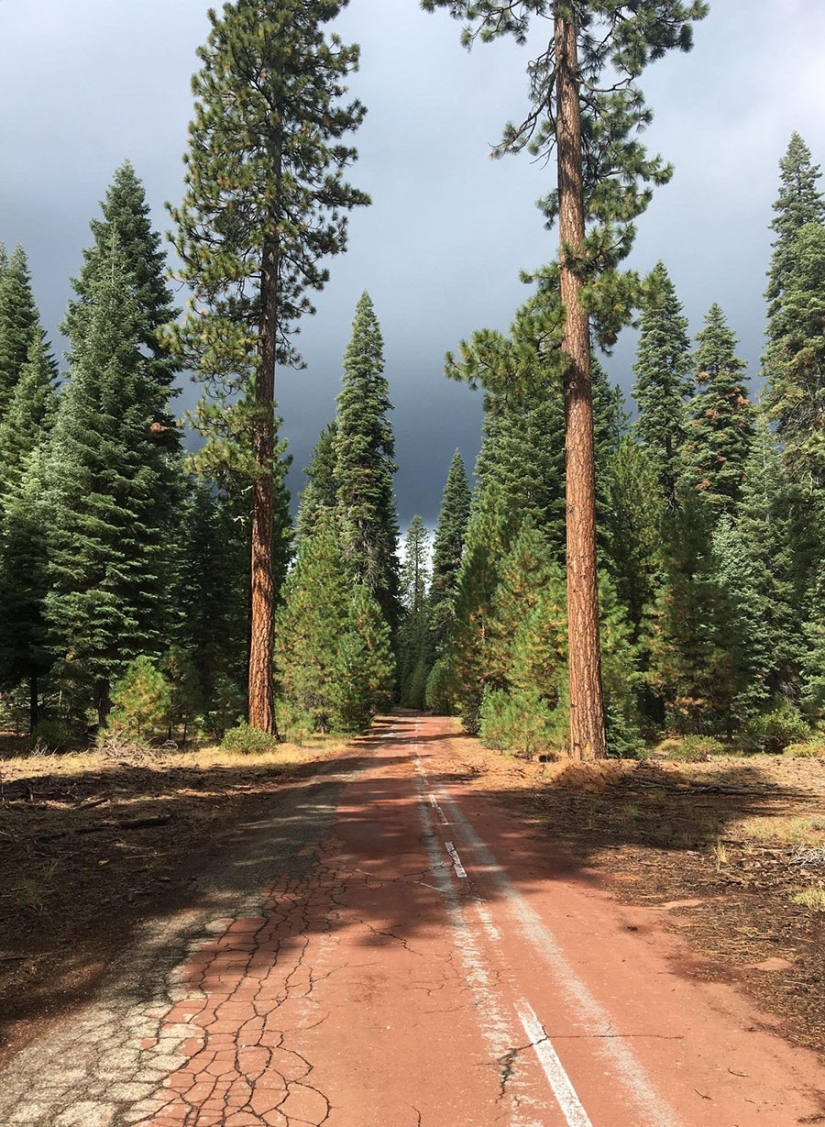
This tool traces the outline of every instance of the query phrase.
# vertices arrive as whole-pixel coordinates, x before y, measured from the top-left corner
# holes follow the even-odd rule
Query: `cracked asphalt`
[[[824,1107],[825,1075],[817,1059],[764,1031],[744,1000],[728,987],[695,982],[679,972],[680,941],[662,930],[647,910],[622,908],[485,797],[466,792],[451,769],[447,721],[405,716],[373,738],[360,768],[337,774],[333,763],[277,800],[268,819],[238,827],[234,848],[200,883],[194,906],[148,926],[114,968],[98,998],[10,1061],[0,1077],[0,1123],[9,1127],[249,1127],[253,1125],[359,1127],[667,1127],[743,1127],[811,1122]]]

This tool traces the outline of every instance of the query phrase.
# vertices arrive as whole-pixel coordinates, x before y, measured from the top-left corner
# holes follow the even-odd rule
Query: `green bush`
[[[556,728],[558,718],[536,690],[525,690],[509,694],[503,690],[487,689],[482,700],[479,716],[479,735],[484,745],[498,750],[530,755],[557,745],[559,734]]]
[[[771,710],[749,720],[741,735],[740,743],[743,750],[749,752],[781,753],[789,744],[797,743],[810,733],[810,727],[790,701],[784,700]]]
[[[279,742],[276,737],[257,728],[249,726],[245,721],[225,732],[221,744],[222,749],[232,752],[243,754],[261,754],[278,750]]]
[[[74,746],[78,746],[82,742],[80,734],[67,721],[56,719],[43,719],[37,723],[30,736],[30,745],[32,749],[42,752],[63,752]]]
[[[112,709],[106,726],[114,734],[124,733],[141,737],[166,726],[170,712],[171,700],[169,685],[163,675],[148,656],[141,655],[128,664],[123,675],[114,685],[111,692]]]
[[[790,743],[783,749],[782,755],[791,758],[825,758],[825,741],[820,737],[806,741]]]
[[[669,751],[668,759],[680,762],[705,762],[713,755],[724,754],[726,750],[725,746],[716,738],[702,735],[688,735],[683,738],[680,744]]]

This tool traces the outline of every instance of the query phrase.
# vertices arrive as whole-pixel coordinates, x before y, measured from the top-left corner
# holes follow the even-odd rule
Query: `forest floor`
[[[762,756],[686,764],[651,759],[586,765],[526,761],[503,756],[457,734],[440,750],[442,775],[505,803],[538,835],[562,843],[574,861],[621,901],[658,909],[696,953],[695,977],[735,984],[756,999],[768,1028],[825,1055],[825,761]],[[327,743],[260,756],[241,756],[215,751],[167,751],[119,758],[93,753],[15,758],[12,740],[0,748],[0,1057],[28,1042],[60,1014],[88,999],[143,921],[184,908],[199,872],[230,842],[235,826],[263,814],[279,789],[341,755],[342,744]]]

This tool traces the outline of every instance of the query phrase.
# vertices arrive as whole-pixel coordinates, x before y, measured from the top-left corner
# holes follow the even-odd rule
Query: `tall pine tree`
[[[0,271],[0,418],[4,416],[9,404],[12,393],[29,358],[31,345],[44,340],[32,291],[30,274],[26,254],[22,246],[18,245]]]
[[[640,318],[640,333],[633,370],[636,378],[632,393],[640,413],[634,429],[656,471],[660,488],[670,508],[675,504],[677,486],[683,470],[681,455],[687,436],[688,424],[685,402],[692,390],[691,342],[686,319],[672,282],[663,263],[659,262],[649,277]]]
[[[98,273],[89,280],[88,301],[83,318],[72,327],[70,381],[63,393],[50,443],[46,500],[50,525],[49,550],[51,587],[45,603],[55,651],[63,661],[63,674],[85,683],[101,724],[109,709],[109,686],[135,656],[159,654],[170,627],[170,591],[174,572],[180,468],[154,433],[160,398],[157,382],[148,371],[139,288],[113,233],[108,256],[100,255]]]
[[[451,633],[454,616],[455,594],[470,511],[471,495],[464,462],[460,452],[456,450],[451,461],[443,493],[440,511],[434,535],[430,592],[430,624],[434,653],[441,656]]]
[[[369,295],[365,291],[359,299],[350,339],[344,357],[344,369],[336,419],[334,474],[345,558],[353,576],[373,593],[394,635],[399,619],[399,584],[397,555],[398,525],[393,488],[394,463],[394,439],[388,413],[392,409],[384,370],[383,343],[380,327]]]
[[[556,276],[563,314],[562,354],[564,364],[568,606],[569,624],[571,752],[576,759],[606,755],[604,707],[600,667],[598,595],[596,560],[596,488],[591,365],[591,320],[595,322],[597,339],[609,346],[627,320],[637,287],[634,281],[619,275],[617,268],[632,246],[634,219],[644,211],[650,199],[649,184],[667,182],[671,171],[657,158],[650,159],[635,135],[652,119],[636,81],[647,64],[674,48],[691,49],[692,21],[703,18],[708,8],[701,0],[618,4],[594,0],[422,0],[427,11],[441,5],[468,22],[463,34],[465,43],[511,35],[524,44],[533,16],[548,20],[546,48],[528,65],[530,109],[520,125],[508,125],[497,153],[518,152],[526,147],[539,158],[557,154],[557,186],[539,203],[549,225],[558,220],[559,260]]]
[[[342,173],[356,155],[341,139],[360,124],[365,111],[358,101],[342,105],[346,76],[358,65],[358,48],[324,35],[324,27],[346,4],[332,0],[239,0],[225,4],[221,16],[210,10],[211,31],[199,54],[203,66],[194,78],[195,118],[191,125],[184,201],[171,212],[176,225],[175,244],[182,263],[181,278],[195,291],[188,316],[177,334],[177,345],[208,386],[212,398],[203,403],[199,416],[201,428],[225,443],[228,455],[246,474],[251,487],[251,631],[248,692],[249,724],[269,732],[275,731],[273,688],[273,614],[276,603],[273,520],[276,452],[274,410],[275,365],[298,362],[291,340],[298,319],[313,309],[306,292],[323,288],[328,276],[321,260],[346,248],[347,210],[370,201],[344,181]]]

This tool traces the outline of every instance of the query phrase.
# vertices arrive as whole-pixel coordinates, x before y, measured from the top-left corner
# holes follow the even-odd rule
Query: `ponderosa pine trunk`
[[[253,447],[256,472],[253,489],[251,528],[251,577],[250,640],[248,683],[248,721],[251,726],[272,734],[276,733],[274,702],[274,605],[273,531],[274,390],[277,349],[279,249],[276,239],[270,238],[264,243],[261,277],[261,312],[258,367],[256,375]]]
[[[566,479],[566,555],[568,618],[570,735],[570,754],[577,759],[601,758],[607,756],[601,672],[596,554],[595,471],[589,318],[579,299],[582,282],[576,258],[582,249],[585,233],[580,97],[576,23],[572,6],[558,4],[555,17],[556,84],[561,298],[566,312],[562,350],[569,358],[564,378]]]

